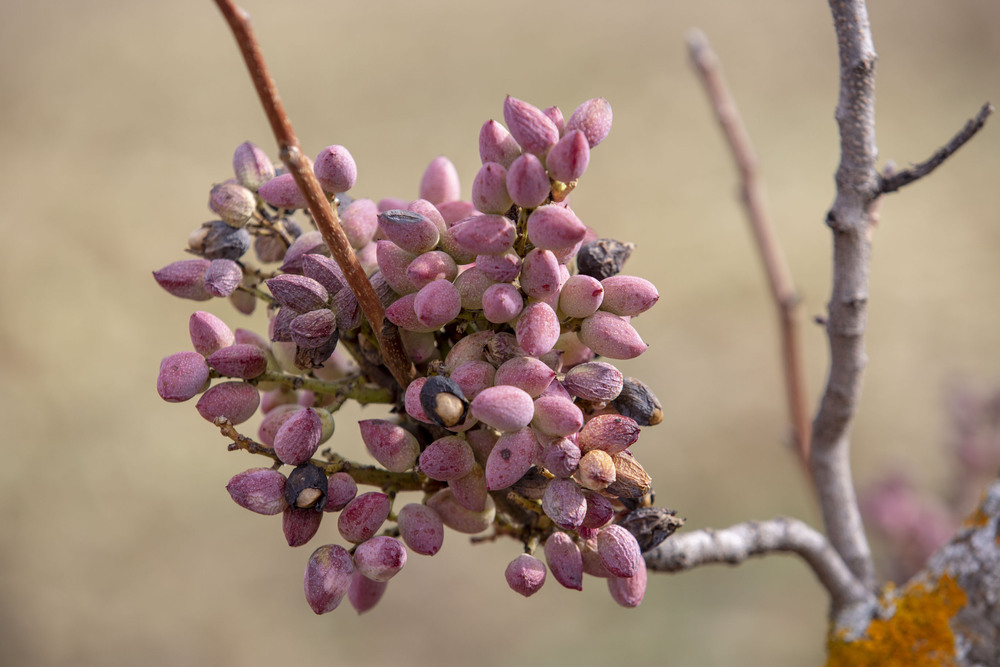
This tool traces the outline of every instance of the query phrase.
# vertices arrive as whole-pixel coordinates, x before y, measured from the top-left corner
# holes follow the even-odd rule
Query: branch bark
[[[734,99],[724,79],[718,59],[702,31],[695,30],[690,33],[688,39],[689,54],[701,79],[740,173],[742,198],[758,250],[766,272],[770,291],[778,311],[786,394],[794,443],[803,465],[808,473],[811,430],[801,340],[799,298],[783,250],[772,225],[766,202],[765,189],[759,173],[757,156]]]
[[[738,565],[750,558],[778,552],[794,553],[804,559],[830,594],[835,614],[850,607],[871,605],[875,599],[867,589],[855,576],[823,535],[799,520],[781,517],[767,521],[742,523],[722,530],[704,529],[672,536],[658,547],[644,555],[649,570],[664,572],[678,572],[709,564],[721,564]]]
[[[385,319],[383,306],[355,255],[340,225],[338,215],[323,192],[312,170],[311,162],[303,153],[262,54],[247,12],[229,0],[214,0],[231,28],[278,144],[281,159],[292,175],[299,189],[306,198],[310,212],[334,259],[340,267],[378,341],[384,362],[402,391],[416,375],[415,368],[406,353],[396,327]]]

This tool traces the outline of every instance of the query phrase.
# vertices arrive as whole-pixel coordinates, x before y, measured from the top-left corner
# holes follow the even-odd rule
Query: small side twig
[[[644,555],[649,570],[664,572],[679,572],[710,564],[739,565],[749,558],[782,552],[793,553],[804,559],[831,596],[835,613],[849,606],[874,603],[874,597],[854,575],[823,535],[799,520],[781,517],[766,521],[741,523],[722,530],[703,529],[675,535]]]
[[[766,203],[765,190],[759,173],[757,156],[734,99],[727,86],[717,57],[704,34],[699,30],[689,32],[688,43],[689,54],[705,88],[740,173],[742,197],[756,244],[766,271],[770,291],[778,310],[787,401],[795,446],[801,461],[808,473],[811,427],[801,342],[799,298],[792,279],[790,270],[771,222]]]
[[[965,125],[947,144],[936,151],[929,159],[910,168],[897,172],[890,176],[884,176],[880,179],[879,194],[886,194],[894,192],[907,185],[929,174],[933,171],[965,144],[983,128],[987,119],[996,110],[991,103],[985,102],[975,117],[967,121]]]
[[[303,154],[288,117],[280,100],[275,83],[269,72],[250,22],[249,14],[229,0],[215,0],[232,31],[242,54],[279,147],[281,160],[285,164],[308,203],[309,210],[333,257],[343,272],[350,288],[354,293],[379,342],[383,360],[402,390],[416,376],[415,368],[406,353],[396,327],[385,320],[383,306],[355,255],[345,234],[341,228],[337,214],[319,185],[308,158]]]

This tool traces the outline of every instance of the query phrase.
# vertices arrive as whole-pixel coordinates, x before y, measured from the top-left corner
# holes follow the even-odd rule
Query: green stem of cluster
[[[257,288],[243,285],[237,286],[237,290],[249,293],[269,305],[274,303],[275,299],[270,295]]]
[[[256,382],[271,382],[278,383],[293,389],[305,389],[321,395],[335,396],[340,400],[336,407],[342,404],[344,400],[352,399],[362,404],[379,403],[393,403],[393,397],[392,392],[385,388],[371,385],[366,382],[362,376],[353,376],[333,381],[325,381],[314,378],[275,371],[267,371],[253,380]]]

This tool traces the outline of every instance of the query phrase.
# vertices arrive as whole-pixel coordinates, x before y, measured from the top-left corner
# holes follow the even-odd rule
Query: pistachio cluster
[[[480,130],[481,168],[473,179],[471,200],[461,200],[458,172],[446,157],[435,158],[424,173],[416,200],[347,198],[358,172],[348,149],[330,145],[313,160],[316,178],[338,208],[342,227],[419,374],[403,388],[384,370],[378,344],[354,294],[318,231],[305,231],[292,215],[307,205],[290,174],[279,173],[262,150],[247,142],[234,152],[234,178],[211,189],[209,206],[221,219],[203,224],[189,237],[188,250],[197,258],[177,261],[154,273],[155,280],[172,295],[193,300],[227,297],[242,314],[265,302],[270,320],[266,338],[199,310],[188,323],[194,350],[169,355],[161,363],[157,390],[166,401],[181,402],[200,395],[196,410],[233,440],[231,447],[271,457],[274,466],[252,468],[234,476],[226,487],[236,504],[264,515],[282,514],[284,535],[291,547],[309,543],[327,513],[337,513],[337,532],[349,546],[326,544],[313,552],[305,573],[305,596],[316,614],[333,610],[346,596],[359,613],[374,607],[410,552],[430,556],[442,547],[445,527],[467,534],[509,535],[523,542],[526,552],[511,561],[504,576],[512,589],[526,596],[538,591],[549,572],[564,587],[581,590],[584,573],[606,579],[612,596],[621,606],[637,607],[645,593],[646,573],[641,553],[665,539],[683,522],[668,511],[651,509],[651,480],[631,452],[644,428],[662,421],[661,405],[647,385],[598,358],[631,359],[647,350],[632,321],[655,304],[659,294],[648,280],[619,273],[635,246],[599,237],[577,217],[568,199],[589,164],[590,153],[611,131],[611,106],[601,97],[581,104],[566,121],[557,106],[544,110],[509,96],[503,106],[505,126],[490,119]],[[320,446],[334,434],[334,413],[348,399],[396,404],[396,418],[360,421],[361,437],[378,466],[355,464]],[[260,411],[263,415],[254,441],[234,429]],[[397,492],[422,491],[422,497],[395,510]],[[358,483],[380,489],[358,494]],[[533,552],[543,544],[545,564]]]

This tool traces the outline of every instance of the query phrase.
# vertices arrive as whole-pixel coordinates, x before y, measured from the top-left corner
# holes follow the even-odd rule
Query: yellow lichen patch
[[[843,632],[831,638],[828,647],[828,667],[889,667],[893,666],[922,667],[936,667],[955,664],[954,636],[950,624],[951,619],[966,604],[966,596],[960,585],[948,574],[944,574],[932,588],[924,581],[912,583],[897,593],[890,587],[883,591],[882,606],[895,606],[895,612],[890,618],[873,620],[862,638],[852,641],[845,640]]]
[[[980,504],[973,512],[964,519],[963,523],[963,527],[975,529],[983,527],[987,524],[991,517],[982,509],[982,504]]]

